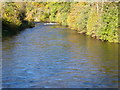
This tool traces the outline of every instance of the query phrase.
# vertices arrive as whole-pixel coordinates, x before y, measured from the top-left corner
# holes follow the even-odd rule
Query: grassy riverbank
[[[79,2],[29,2],[25,3],[8,3],[12,5],[5,4],[8,6],[4,8],[5,12],[3,15],[3,25],[5,20],[6,21],[9,21],[14,24],[13,25],[13,27],[16,27],[21,28],[21,26],[24,27],[29,26],[31,25],[27,23],[27,21],[30,22],[33,20],[35,21],[46,22],[56,22],[62,25],[67,26],[70,28],[78,31],[78,33],[83,33],[90,36],[100,40],[105,41],[111,42],[118,43],[120,42],[118,38],[118,7],[119,3],[115,2],[104,2],[100,3],[96,2],[97,3]],[[8,24],[11,25],[6,27],[11,28],[12,24]],[[8,9],[8,7],[12,8],[13,9]],[[6,22],[5,23],[5,25],[2,26],[4,27],[6,24],[7,25]],[[27,25],[24,24],[22,24],[26,22]],[[7,13],[8,12],[10,15],[7,15]],[[25,9],[22,8],[24,7]],[[4,35],[4,30],[3,33]],[[17,7],[17,11],[16,9]],[[7,16],[6,18],[6,14]],[[18,30],[17,28],[16,30]],[[13,10],[14,9],[16,10]]]

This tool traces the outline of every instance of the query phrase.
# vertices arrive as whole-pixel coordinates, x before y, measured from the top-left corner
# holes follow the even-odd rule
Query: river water
[[[2,84],[3,88],[96,88],[114,88],[118,87],[118,44],[109,43],[100,41],[81,34],[79,34],[75,31],[69,29],[69,28],[57,25],[51,25],[43,23],[37,23],[35,27],[27,29],[18,34],[17,35],[10,38],[5,38],[5,40],[3,40],[2,48],[3,50],[2,54],[3,58],[2,63]]]

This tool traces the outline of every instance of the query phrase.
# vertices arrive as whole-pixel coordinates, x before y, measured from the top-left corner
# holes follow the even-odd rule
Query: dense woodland
[[[18,2],[7,2],[2,4],[2,9],[1,7],[2,15],[2,35],[5,36],[11,35],[16,33],[26,28],[35,26],[34,25],[33,22],[56,22],[62,25],[67,26],[72,29],[77,31],[82,34],[82,33],[103,41],[113,42],[117,43],[120,42],[118,38],[118,26],[119,28],[118,21],[118,10],[119,3],[117,2],[92,2],[94,3],[86,2],[22,2],[24,3]]]

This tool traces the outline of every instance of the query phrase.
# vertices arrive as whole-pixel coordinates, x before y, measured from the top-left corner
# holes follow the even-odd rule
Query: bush
[[[70,28],[71,27],[73,29],[74,29],[81,33],[86,33],[87,27],[88,14],[90,10],[90,7],[88,3],[82,2],[78,2],[80,3],[76,3],[72,5],[71,11],[69,15],[68,16],[67,22]]]
[[[7,2],[3,4],[2,9],[2,35],[5,36],[15,34],[21,30],[22,29],[24,29],[30,26],[29,22],[25,22],[27,23],[23,22],[25,21],[26,13],[26,3],[19,3],[11,2]]]
[[[99,36],[98,32],[102,26],[102,19],[101,15],[102,15],[101,7],[98,7],[101,9],[97,11],[96,5],[94,5],[93,7],[92,5],[90,12],[89,13],[89,17],[87,23],[87,33],[85,34],[90,35],[93,37],[95,37],[99,38]]]
[[[117,3],[113,2],[111,3],[105,3],[104,5],[102,18],[103,22],[102,28],[99,30],[99,33],[100,39],[109,41],[110,42],[118,42],[119,41],[118,38],[118,7]]]

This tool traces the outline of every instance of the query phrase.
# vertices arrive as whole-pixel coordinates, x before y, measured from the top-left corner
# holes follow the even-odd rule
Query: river
[[[3,88],[114,88],[118,87],[118,44],[110,43],[106,42],[102,42],[93,38],[91,38],[82,34],[80,34],[75,31],[63,26],[57,25],[51,25],[43,23],[37,23],[35,27],[33,28],[29,28],[10,38],[5,38],[2,43],[2,59],[3,57],[2,64],[2,84]]]

